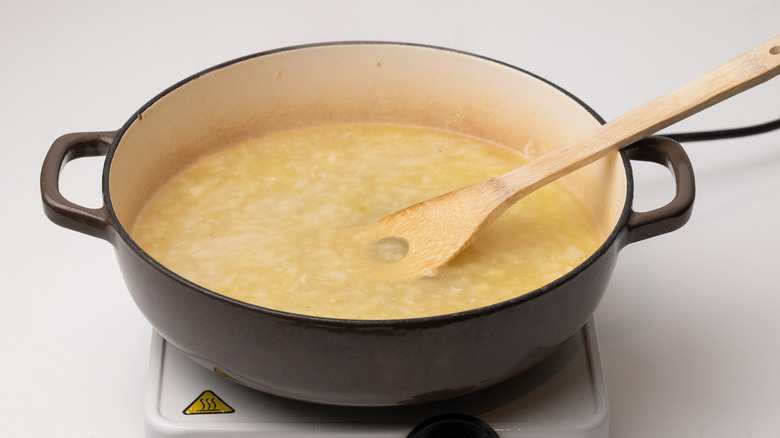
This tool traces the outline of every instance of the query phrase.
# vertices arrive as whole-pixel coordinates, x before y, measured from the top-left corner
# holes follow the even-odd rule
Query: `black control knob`
[[[422,422],[410,432],[407,438],[498,438],[497,434],[493,429],[480,419],[468,415],[460,414],[445,414],[436,416]]]

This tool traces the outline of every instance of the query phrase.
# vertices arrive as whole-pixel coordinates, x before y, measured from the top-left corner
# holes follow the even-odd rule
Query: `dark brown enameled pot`
[[[150,192],[204,153],[266,132],[315,123],[366,122],[413,124],[455,131],[522,148],[530,156],[563,145],[603,122],[587,106],[556,86],[522,70],[489,59],[445,49],[407,44],[357,42],[303,46],[262,53],[217,66],[187,79],[154,98],[117,131],[65,135],[54,142],[44,162],[40,181],[46,215],[55,223],[111,242],[129,290],[143,314],[166,340],[204,366],[252,388],[290,398],[337,405],[376,406],[420,403],[450,398],[496,384],[523,371],[545,358],[583,326],[601,299],[620,251],[625,245],[680,228],[689,218],[695,194],[691,165],[679,144],[661,137],[649,138],[563,178],[589,207],[601,228],[603,242],[596,252],[573,271],[535,291],[498,304],[449,315],[403,320],[370,321],[330,319],[285,313],[243,303],[218,294],[177,275],[149,256],[131,237],[132,225]],[[58,190],[59,171],[70,159],[106,154],[103,176],[103,208],[87,209],[65,199]],[[670,203],[650,212],[634,212],[630,160],[654,161],[668,167],[676,182],[676,195]]]

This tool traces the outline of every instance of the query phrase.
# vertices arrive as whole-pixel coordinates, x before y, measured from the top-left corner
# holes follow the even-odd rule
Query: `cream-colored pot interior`
[[[111,162],[109,184],[110,200],[122,227],[130,231],[140,210],[156,189],[174,174],[209,152],[264,133],[315,124],[362,122],[406,124],[438,128],[479,137],[520,150],[532,157],[565,145],[600,125],[593,114],[570,96],[553,86],[522,71],[494,61],[443,49],[399,44],[353,43],[310,46],[268,53],[231,63],[196,76],[171,89],[141,111],[122,136]],[[566,177],[564,181],[590,208],[605,239],[614,230],[626,199],[626,174],[622,162],[615,153]]]

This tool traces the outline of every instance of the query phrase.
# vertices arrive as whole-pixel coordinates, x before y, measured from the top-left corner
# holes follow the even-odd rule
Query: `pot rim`
[[[109,185],[109,174],[115,153],[124,135],[133,123],[150,107],[175,90],[210,73],[248,60],[279,53],[319,47],[375,45],[384,46],[397,46],[444,51],[492,62],[529,76],[554,88],[584,108],[602,125],[607,122],[582,100],[556,84],[524,69],[492,58],[460,50],[432,45],[404,42],[356,40],[352,41],[339,41],[294,45],[255,53],[230,60],[205,69],[178,82],[159,93],[137,110],[117,132],[107,153],[102,174],[103,200],[111,224],[119,237],[143,259],[157,270],[199,293],[227,304],[248,311],[256,312],[283,319],[289,319],[320,326],[343,327],[413,328],[419,326],[444,325],[493,313],[537,298],[571,280],[602,256],[616,241],[626,225],[633,196],[633,173],[627,157],[623,151],[619,152],[626,175],[626,189],[624,205],[615,226],[597,249],[584,261],[566,274],[539,288],[500,302],[489,305],[446,314],[411,318],[387,319],[380,320],[335,318],[293,313],[252,304],[221,294],[200,285],[174,272],[151,256],[136,243],[117,216],[111,200]]]

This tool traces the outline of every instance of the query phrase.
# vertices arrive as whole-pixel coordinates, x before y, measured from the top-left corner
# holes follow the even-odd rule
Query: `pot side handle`
[[[65,165],[73,159],[106,155],[116,134],[115,130],[104,132],[93,132],[65,134],[54,141],[44,160],[41,172],[40,185],[44,212],[49,219],[56,224],[82,233],[108,240],[111,224],[106,207],[96,208],[89,208],[78,205],[66,199],[61,193],[59,187],[60,174]]]
[[[695,196],[695,185],[692,165],[682,146],[676,141],[660,136],[653,136],[642,140],[625,149],[626,156],[631,160],[652,162],[663,165],[669,169],[675,180],[676,193],[674,197],[668,204],[653,210],[645,212],[638,212],[631,210],[626,226],[627,236],[626,244],[632,243],[679,229],[688,221],[691,215]]]

